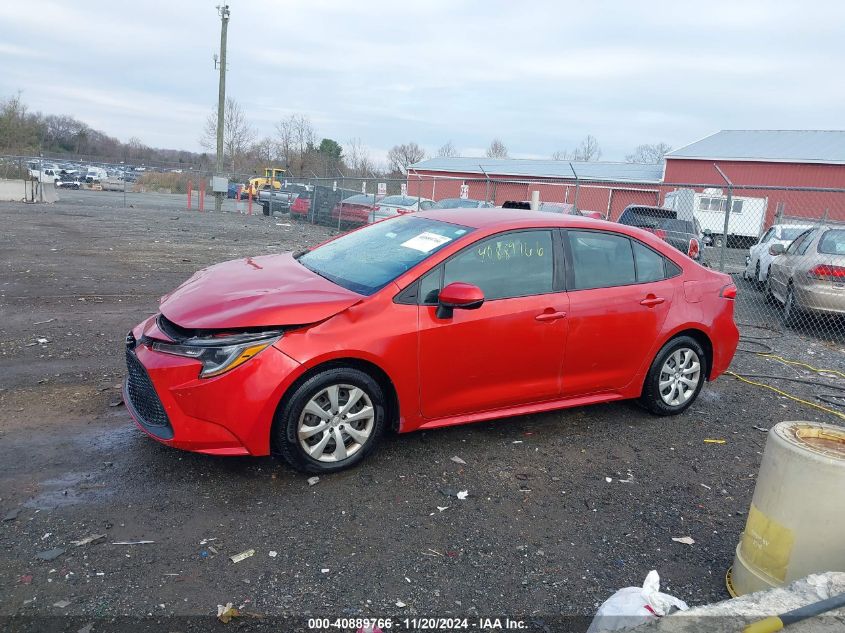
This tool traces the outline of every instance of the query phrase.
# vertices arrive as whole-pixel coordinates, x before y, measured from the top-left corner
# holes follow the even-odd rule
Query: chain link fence
[[[289,214],[292,219],[331,226],[341,231],[402,213],[448,206],[486,207],[511,206],[532,208],[532,197],[541,211],[580,215],[639,226],[656,234],[703,265],[732,275],[740,291],[736,307],[737,321],[751,327],[778,330],[785,328],[828,341],[845,342],[845,255],[845,188],[755,186],[751,184],[717,186],[711,183],[668,183],[650,184],[487,178],[428,177],[411,175],[401,179],[368,178],[290,179],[271,202],[262,202],[265,214]]]
[[[230,174],[227,211],[289,217],[293,220],[328,225],[340,232],[398,214],[440,207],[482,207],[519,206],[557,213],[582,215],[639,226],[656,234],[702,264],[731,275],[738,285],[737,320],[752,327],[791,330],[837,343],[845,340],[845,245],[845,187],[785,187],[747,183],[669,183],[602,182],[579,179],[426,176],[412,173],[402,178],[338,176],[334,178],[279,176],[274,183],[251,187],[262,174]],[[124,175],[122,182],[129,192],[179,194],[181,206],[209,210],[211,197],[210,172],[152,168],[148,171]],[[23,157],[0,157],[0,178],[30,178],[35,169],[46,173],[46,159]]]

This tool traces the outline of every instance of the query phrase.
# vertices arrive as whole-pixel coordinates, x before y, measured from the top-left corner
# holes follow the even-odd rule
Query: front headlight
[[[277,341],[283,334],[279,331],[248,333],[217,337],[198,337],[184,340],[180,343],[171,343],[160,341],[154,341],[151,346],[153,350],[174,355],[197,359],[202,362],[203,367],[200,373],[200,377],[213,377],[224,373],[244,363]]]

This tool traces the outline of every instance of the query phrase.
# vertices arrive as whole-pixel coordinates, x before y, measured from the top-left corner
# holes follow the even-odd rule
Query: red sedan
[[[296,468],[313,473],[349,467],[371,453],[387,428],[405,432],[624,399],[635,399],[656,415],[680,414],[694,401],[704,384],[726,371],[739,341],[733,314],[736,289],[729,276],[702,267],[649,232],[587,218],[510,209],[450,209],[404,215],[347,233],[304,254],[279,254],[225,262],[200,271],[161,301],[159,314],[141,323],[127,336],[125,402],[139,426],[156,439],[173,447],[219,455],[282,455]]]

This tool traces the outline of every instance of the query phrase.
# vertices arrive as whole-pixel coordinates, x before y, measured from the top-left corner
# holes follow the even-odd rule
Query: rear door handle
[[[560,319],[565,318],[567,313],[563,311],[556,312],[545,312],[535,316],[535,320],[544,322],[557,320]]]
[[[640,304],[649,307],[653,307],[657,305],[661,304],[665,302],[665,298],[660,297],[656,297],[652,295],[647,297],[640,301]]]

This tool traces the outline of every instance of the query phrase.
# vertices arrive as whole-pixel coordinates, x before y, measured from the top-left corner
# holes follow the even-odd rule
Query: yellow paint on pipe
[[[772,616],[753,623],[745,627],[742,633],[773,633],[782,629],[783,629],[784,625],[781,619],[777,616]]]

